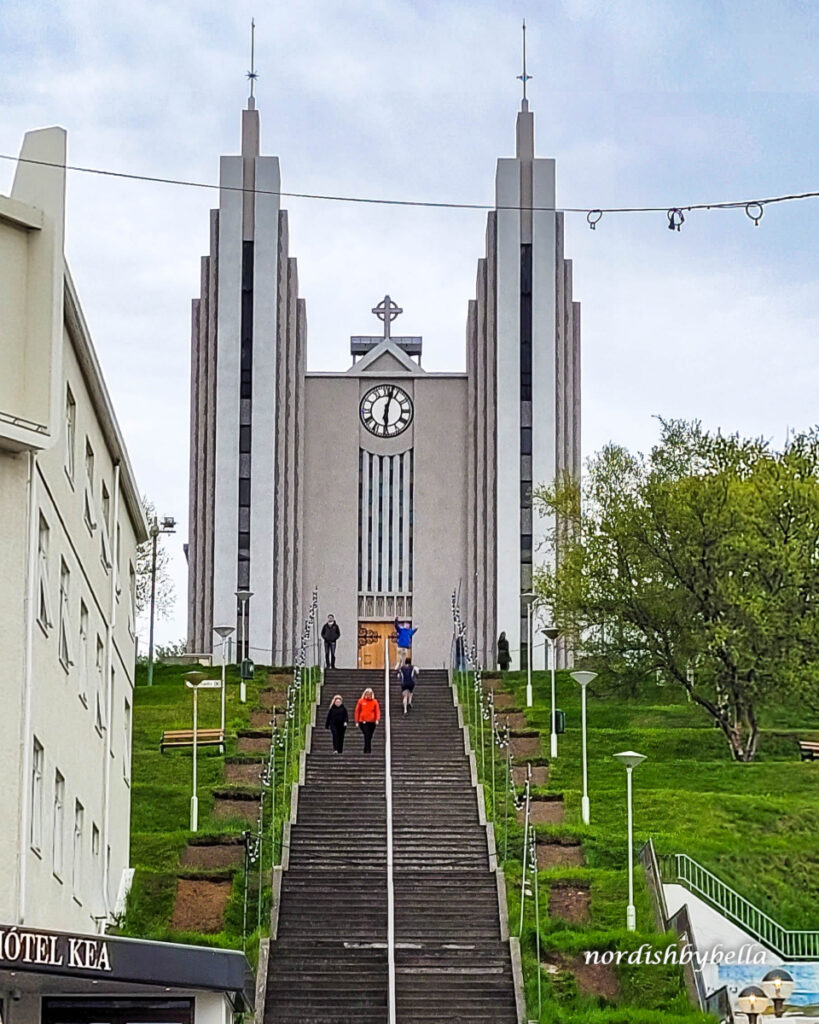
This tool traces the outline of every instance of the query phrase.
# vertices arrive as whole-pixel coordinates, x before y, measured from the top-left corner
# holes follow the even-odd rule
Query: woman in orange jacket
[[[371,743],[376,726],[380,721],[380,707],[372,689],[367,687],[357,703],[354,714],[354,720],[361,730],[364,737],[364,753],[368,755],[371,751]]]

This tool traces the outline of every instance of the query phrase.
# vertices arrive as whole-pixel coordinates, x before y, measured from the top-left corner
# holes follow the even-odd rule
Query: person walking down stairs
[[[340,629],[333,615],[329,615],[321,631],[321,636],[324,642],[325,654],[325,669],[335,669],[335,659],[336,645],[341,634]]]
[[[326,719],[325,728],[330,730],[331,734],[334,753],[342,754],[345,736],[349,718],[348,712],[343,703],[343,698],[339,693],[333,697]]]
[[[404,716],[411,710],[414,690],[418,674],[417,668],[412,665],[411,658],[407,657],[404,664],[400,669],[398,673],[398,677],[401,684],[403,710]]]
[[[356,723],[361,730],[364,738],[364,754],[371,753],[372,738],[381,716],[380,706],[371,688],[366,688],[356,705],[354,717]]]

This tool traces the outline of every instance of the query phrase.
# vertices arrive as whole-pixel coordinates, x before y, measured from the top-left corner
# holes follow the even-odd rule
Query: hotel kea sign
[[[9,926],[0,926],[0,969],[34,969],[43,968],[62,969],[59,973],[87,973],[98,974],[112,971],[108,940],[102,938],[32,930]]]
[[[0,972],[30,972],[45,975],[61,975],[109,982],[147,984],[171,987],[241,993],[248,1006],[252,1006],[252,978],[245,956],[238,951],[181,945],[103,935],[83,935],[34,929],[0,923]]]

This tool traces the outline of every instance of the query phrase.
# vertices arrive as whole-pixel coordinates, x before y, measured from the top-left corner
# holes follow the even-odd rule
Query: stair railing
[[[391,758],[390,682],[389,638],[385,637],[384,644],[385,683],[384,698],[385,748],[386,842],[387,888],[387,940],[388,962],[388,992],[389,1024],[396,1024],[396,981],[395,958],[395,916],[393,838],[393,796]]]
[[[284,815],[277,822],[277,811],[288,807],[288,789],[299,781],[299,757],[305,745],[306,729],[311,717],[320,676],[318,639],[318,591],[314,589],[302,629],[299,645],[294,654],[293,674],[286,689],[284,706],[279,709],[275,706],[271,709],[272,729],[268,759],[261,767],[259,775],[260,792],[259,809],[255,830],[247,830],[243,835],[245,845],[243,919],[243,948],[245,948],[248,932],[248,900],[249,874],[254,868],[259,872],[256,893],[256,928],[261,939],[264,902],[270,891],[270,883],[265,884],[265,873],[280,864],[284,853]],[[267,796],[271,801],[269,814],[264,813]],[[280,729],[277,720],[277,711],[281,711],[283,720]]]
[[[684,853],[661,858],[666,882],[676,882],[683,885],[741,927],[755,939],[786,960],[819,960],[819,930],[790,930],[785,928],[703,866]]]

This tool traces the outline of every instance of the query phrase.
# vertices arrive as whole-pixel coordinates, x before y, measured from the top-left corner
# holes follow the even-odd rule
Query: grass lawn
[[[139,665],[134,700],[132,775],[131,864],[136,870],[121,934],[154,939],[241,948],[242,940],[243,878],[241,868],[210,871],[185,869],[179,860],[191,836],[189,826],[192,779],[192,753],[190,749],[171,750],[160,754],[159,741],[164,730],[192,727],[192,694],[185,686],[183,676],[191,666],[155,666],[153,687],[145,686],[146,668]],[[233,880],[223,931],[212,933],[174,931],[170,926],[179,877],[205,878],[209,876]],[[202,747],[198,757],[199,838],[234,836],[249,826],[244,820],[213,819],[214,790],[225,787],[224,759],[214,747]],[[226,710],[227,756],[236,755],[236,731],[250,726],[250,710],[258,704],[258,691],[266,684],[267,670],[257,667],[256,678],[247,685],[247,704],[240,704],[238,674],[235,667],[227,667]],[[202,691],[199,695],[199,726],[203,728],[220,727],[220,691]],[[216,677],[222,669],[215,667],[207,673]]]
[[[647,940],[660,944],[669,941],[653,935],[654,923],[640,870],[636,871],[638,932],[632,936],[624,931],[627,896],[626,851],[626,772],[610,755],[632,748],[649,758],[634,771],[634,822],[636,847],[651,837],[659,854],[683,853],[693,857],[784,926],[793,929],[819,927],[819,854],[819,763],[800,763],[795,739],[819,734],[819,713],[779,707],[761,710],[763,733],[756,763],[733,763],[726,741],[702,711],[672,686],[647,685],[631,699],[612,693],[596,679],[588,692],[588,740],[591,825],[583,826],[580,814],[581,785],[580,688],[566,673],[557,673],[557,706],[567,713],[567,732],[559,737],[558,756],[550,766],[547,785],[532,791],[564,795],[565,819],[561,825],[538,825],[538,836],[581,840],[586,865],[540,871],[542,959],[553,965],[542,975],[545,999],[541,1021],[674,1024],[709,1019],[691,1010],[677,970],[621,964],[616,970],[620,993],[609,999],[582,994],[571,971],[571,957],[589,948],[630,949]],[[573,926],[548,914],[549,891],[555,882],[573,881],[590,892],[589,919]],[[543,761],[549,760],[549,675],[534,673],[534,706],[526,711],[528,727],[540,730]],[[519,909],[521,831],[513,828],[508,867],[511,930],[516,933]],[[523,947],[530,1017],[537,1015],[533,917],[523,932]],[[518,707],[525,707],[525,679],[510,673],[504,683],[516,693]]]

